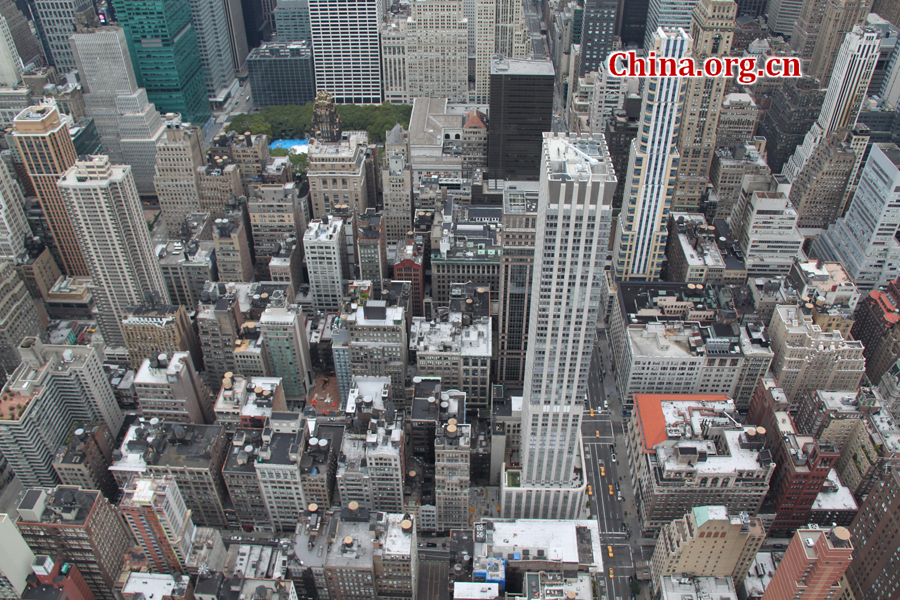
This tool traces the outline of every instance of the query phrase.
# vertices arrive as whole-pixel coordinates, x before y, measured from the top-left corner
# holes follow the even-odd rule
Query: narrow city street
[[[601,361],[593,361],[588,383],[590,390],[588,396],[591,405],[587,406],[582,426],[587,479],[593,493],[589,500],[591,515],[597,518],[605,551],[603,562],[605,569],[603,580],[606,586],[606,597],[610,600],[631,598],[630,579],[635,573],[635,561],[650,558],[655,540],[641,540],[639,536],[641,531],[635,505],[625,441],[623,409],[615,387],[610,345],[604,330],[600,330],[598,349]]]

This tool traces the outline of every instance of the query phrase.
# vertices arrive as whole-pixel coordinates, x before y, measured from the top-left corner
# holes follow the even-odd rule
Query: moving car
[[[608,546],[608,554],[611,559],[614,555],[612,546]]]
[[[614,571],[612,567],[610,567],[609,570],[609,576],[610,578],[614,578]]]
[[[611,485],[609,485],[609,495],[613,495],[613,486]]]
[[[601,477],[605,477],[605,468],[604,466],[600,466],[600,473]]]
[[[590,484],[587,487],[587,493],[590,497],[591,496],[593,495],[592,487]]]

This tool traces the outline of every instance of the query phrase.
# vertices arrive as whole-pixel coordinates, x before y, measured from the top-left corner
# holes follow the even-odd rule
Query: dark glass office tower
[[[490,60],[490,112],[491,118],[488,137],[488,177],[492,179],[527,180],[538,180],[544,132],[551,132],[554,88],[554,71],[551,60],[537,60],[511,59],[495,54]]]
[[[587,73],[594,71],[601,72],[604,68],[604,62],[607,55],[612,49],[619,6],[618,0],[586,0],[584,10],[581,34],[582,50],[579,76],[582,77]]]
[[[202,127],[209,118],[211,113],[207,95],[206,80],[202,69],[196,33],[193,27],[190,4],[182,0],[115,0],[119,23],[124,29],[139,85],[145,88],[149,99],[161,113],[181,113],[183,119]]]
[[[649,0],[630,0],[623,3],[621,25],[619,34],[622,40],[623,46],[635,45],[642,47],[644,43],[645,32],[649,5]]]

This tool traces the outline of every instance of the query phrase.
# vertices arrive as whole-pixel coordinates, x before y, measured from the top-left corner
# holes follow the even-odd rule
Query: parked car
[[[437,544],[433,542],[428,542],[426,545],[427,547],[432,548],[436,548],[437,546]]]

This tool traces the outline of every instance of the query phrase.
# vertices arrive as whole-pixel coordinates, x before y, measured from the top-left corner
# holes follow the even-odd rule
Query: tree
[[[640,584],[636,581],[631,581],[630,584],[630,588],[633,595],[637,595],[640,591]]]

